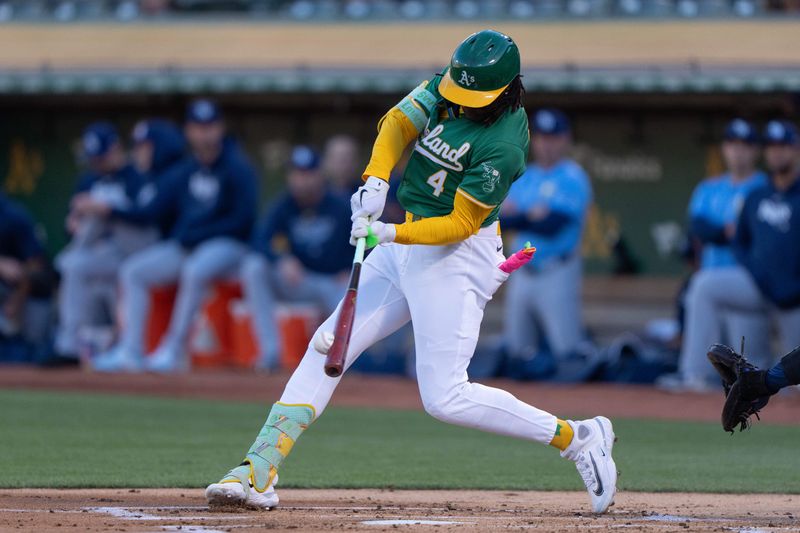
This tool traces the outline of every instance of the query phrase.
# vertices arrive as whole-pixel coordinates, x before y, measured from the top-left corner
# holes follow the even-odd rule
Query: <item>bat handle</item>
[[[354,264],[363,262],[366,248],[366,239],[367,238],[363,237],[356,240],[356,248],[353,262]]]

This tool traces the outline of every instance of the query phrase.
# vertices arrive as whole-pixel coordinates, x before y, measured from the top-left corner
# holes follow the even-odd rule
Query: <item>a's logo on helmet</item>
[[[475,77],[473,76],[468,75],[467,71],[462,71],[462,73],[458,83],[464,86],[469,87],[474,83],[475,83]]]

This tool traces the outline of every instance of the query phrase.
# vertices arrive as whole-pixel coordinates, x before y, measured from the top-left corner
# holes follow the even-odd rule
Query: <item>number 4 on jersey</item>
[[[433,195],[438,198],[444,189],[444,185],[447,177],[447,171],[441,170],[431,175],[427,180],[427,182],[433,189]]]

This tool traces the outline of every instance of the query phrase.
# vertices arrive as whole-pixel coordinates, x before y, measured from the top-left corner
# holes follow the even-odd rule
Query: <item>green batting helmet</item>
[[[520,56],[518,47],[510,37],[494,30],[483,30],[469,36],[456,49],[451,59],[450,66],[439,85],[439,92],[445,99],[462,106],[476,108],[484,107],[492,103],[520,73]]]

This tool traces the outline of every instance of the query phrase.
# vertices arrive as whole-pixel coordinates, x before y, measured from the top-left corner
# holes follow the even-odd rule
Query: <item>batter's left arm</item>
[[[368,248],[382,243],[395,242],[401,244],[447,245],[464,240],[478,231],[483,222],[494,207],[476,203],[475,199],[469,199],[469,195],[458,190],[460,194],[456,194],[453,211],[449,214],[444,216],[427,218],[419,221],[400,224],[387,224],[380,222],[370,222],[365,219],[359,219],[354,224],[351,236],[351,243],[362,237],[366,237]]]

